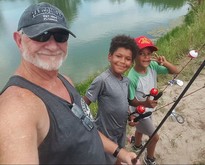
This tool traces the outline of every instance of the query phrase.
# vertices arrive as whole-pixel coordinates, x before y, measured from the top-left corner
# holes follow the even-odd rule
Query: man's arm
[[[133,164],[133,162],[131,161],[134,161],[136,157],[136,154],[133,152],[129,152],[123,148],[122,147],[119,151],[119,153],[117,152],[118,154],[115,156],[118,158],[123,162],[129,164]],[[103,143],[104,148],[105,152],[110,153],[111,155],[115,152],[118,147],[118,145],[117,144],[113,142],[105,136],[99,131],[98,131],[100,136]],[[140,163],[139,160],[135,163],[134,164],[138,164]]]
[[[42,107],[39,103],[40,101],[35,99],[30,92],[23,92],[17,87],[9,87],[0,97],[0,164],[39,164],[38,155],[38,144],[40,140],[40,137],[37,132],[37,127],[39,127],[37,120],[41,116],[39,112]]]

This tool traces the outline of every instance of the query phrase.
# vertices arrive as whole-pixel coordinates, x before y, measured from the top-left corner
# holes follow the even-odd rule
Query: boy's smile
[[[108,55],[108,59],[110,63],[113,74],[114,74],[119,78],[121,78],[121,74],[125,74],[123,73],[128,70],[132,64],[132,52],[128,49],[122,48],[118,48],[112,55],[110,54]]]
[[[142,73],[146,73],[146,68],[149,66],[153,55],[151,49],[150,51],[149,47],[142,49],[139,54],[136,58],[135,63],[136,63],[135,68],[138,72]]]

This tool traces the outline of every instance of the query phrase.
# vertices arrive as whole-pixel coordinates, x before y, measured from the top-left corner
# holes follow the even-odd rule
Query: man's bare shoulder
[[[32,107],[33,105],[40,104],[42,102],[37,96],[30,91],[26,89],[14,86],[10,87],[6,90],[5,91],[0,97],[0,108],[5,107],[6,105],[7,109],[11,107],[15,107],[23,110],[25,106],[27,108],[29,107],[27,106]]]
[[[35,95],[31,92],[29,90],[18,87],[12,86],[13,87],[9,87],[0,97],[0,118],[3,114],[3,118],[9,118],[6,120],[12,120],[12,118],[16,119],[13,121],[21,120],[23,123],[23,120],[31,120],[29,119],[35,117],[34,114],[38,116],[37,110],[39,110],[39,111],[44,108],[45,108],[45,106],[41,100]],[[21,118],[18,117],[21,116]]]

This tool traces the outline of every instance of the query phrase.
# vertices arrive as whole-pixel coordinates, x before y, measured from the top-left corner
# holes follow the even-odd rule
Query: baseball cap
[[[158,49],[153,43],[150,39],[145,36],[141,36],[139,37],[138,37],[134,39],[136,43],[140,50],[141,49],[146,48],[146,47],[150,47],[152,51],[157,51]]]
[[[18,31],[22,29],[25,34],[29,37],[32,38],[37,36],[43,33],[44,32],[54,29],[61,29],[66,31],[74,37],[76,37],[68,28],[68,26],[64,15],[61,10],[54,6],[48,3],[42,2],[40,3],[31,5],[26,9],[25,10],[21,16],[18,25]]]

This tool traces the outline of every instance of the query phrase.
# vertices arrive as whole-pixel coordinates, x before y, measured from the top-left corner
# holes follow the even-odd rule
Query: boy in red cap
[[[129,101],[131,106],[130,108],[133,112],[136,106],[141,105],[145,106],[146,112],[151,111],[155,108],[157,104],[157,100],[153,100],[150,96],[144,98],[143,94],[149,94],[151,89],[157,87],[157,74],[178,74],[178,69],[174,65],[167,61],[164,56],[153,55],[153,52],[159,50],[153,43],[150,39],[144,36],[139,37],[135,38],[135,41],[140,50],[138,54],[135,59],[135,64],[129,72],[128,77],[130,79],[129,92]],[[152,120],[151,116],[145,118],[139,121],[139,123],[136,127],[135,136],[135,143],[132,148],[137,152],[143,147],[142,142],[142,138],[143,134],[151,136],[155,130]],[[144,162],[148,165],[152,165],[156,164],[154,154],[156,145],[159,139],[159,135],[155,134],[150,142],[147,147],[147,154],[144,158]]]

